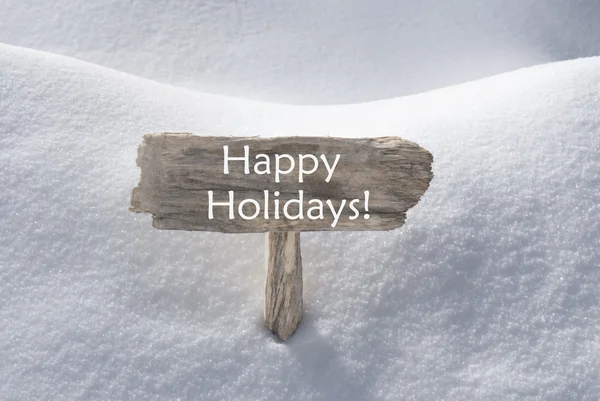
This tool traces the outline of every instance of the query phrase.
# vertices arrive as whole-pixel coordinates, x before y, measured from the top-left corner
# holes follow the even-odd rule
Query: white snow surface
[[[54,0],[0,0],[0,400],[547,400],[600,400],[600,57],[600,38],[600,3],[596,0],[327,0],[283,1],[263,0]],[[189,131],[201,135],[327,135],[353,137],[397,135],[419,143],[433,153],[435,179],[402,228],[388,232],[302,233],[305,317],[296,334],[286,343],[277,342],[263,327],[264,236],[153,230],[150,216],[128,213],[131,190],[140,179],[134,158],[144,132]]]
[[[346,106],[289,106],[201,94],[62,56],[1,44],[0,48],[0,400],[537,400],[597,400],[600,396],[600,254],[600,57],[537,66],[414,96]],[[264,264],[264,234],[238,235],[153,230],[149,216],[128,213],[130,192],[140,177],[134,158],[143,133],[166,130],[218,135],[324,135],[345,136],[398,135],[421,144],[433,153],[435,179],[402,228],[389,232],[303,233],[305,317],[296,334],[286,343],[276,342],[262,327]]]
[[[162,82],[209,92],[288,103],[347,103],[382,99],[416,93],[540,63],[600,55],[600,1],[594,0],[220,0],[0,0],[0,43],[34,48],[74,57]]]

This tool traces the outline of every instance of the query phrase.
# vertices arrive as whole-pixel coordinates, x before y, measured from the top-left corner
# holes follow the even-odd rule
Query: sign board
[[[306,137],[225,137],[197,136],[187,133],[146,134],[138,150],[137,164],[141,169],[141,178],[131,197],[131,211],[152,214],[154,227],[158,229],[244,233],[267,232],[267,267],[264,314],[265,326],[280,339],[284,340],[294,333],[302,317],[302,268],[300,248],[300,231],[364,230],[388,230],[400,227],[405,222],[407,210],[417,204],[432,179],[432,155],[417,144],[395,137],[362,138]]]
[[[324,137],[285,137],[269,138],[247,137],[205,137],[188,134],[163,133],[145,136],[139,150],[137,162],[141,169],[141,182],[133,191],[131,211],[152,213],[154,227],[161,229],[213,231],[232,233],[334,230],[388,230],[400,227],[405,221],[406,211],[417,203],[432,179],[432,155],[416,144],[396,137],[365,138],[355,139]]]

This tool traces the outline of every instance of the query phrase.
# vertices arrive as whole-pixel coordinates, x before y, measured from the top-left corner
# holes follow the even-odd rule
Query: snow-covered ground
[[[515,2],[503,9],[493,0],[469,8],[444,6],[450,2],[380,2],[376,8],[355,0],[337,16],[333,2],[307,2],[306,9],[284,2],[271,4],[275,11],[261,19],[242,11],[268,2],[143,2],[57,1],[53,3],[0,0],[0,85],[0,400],[9,400],[553,400],[599,400],[600,387],[600,57],[541,65],[412,96],[391,97],[552,59],[552,53],[535,49],[562,48],[559,59],[598,54],[597,1]],[[433,153],[435,178],[421,202],[410,211],[405,227],[391,232],[303,233],[305,318],[296,334],[285,344],[275,342],[262,326],[264,236],[152,230],[149,216],[128,213],[130,192],[140,176],[134,158],[143,133],[165,130],[220,135],[398,135],[419,143]],[[429,72],[425,41],[416,42],[412,52],[399,45],[412,39],[399,33],[437,28],[431,51],[457,67],[468,57],[475,65],[457,75]],[[204,94],[189,88],[283,101],[340,102],[386,98],[376,102],[338,106],[294,106]],[[494,21],[507,21],[521,9],[524,29],[509,40],[494,34],[494,25],[482,24],[484,5]],[[491,46],[497,38],[497,58],[487,58],[460,40],[461,28]],[[333,33],[344,37],[338,53],[312,48],[336,42]],[[382,42],[375,54],[361,53],[370,42]],[[412,88],[402,83],[424,68]],[[398,22],[389,13],[395,6],[403,16]],[[562,30],[549,34],[547,20]],[[318,30],[305,30],[312,17]],[[401,54],[377,53],[393,47]],[[59,55],[12,45],[51,50]]]
[[[163,82],[209,92],[280,102],[311,104],[322,103],[349,103],[396,97],[437,88],[531,65],[600,54],[600,1],[594,0],[230,0],[0,0],[0,42],[58,53]]]

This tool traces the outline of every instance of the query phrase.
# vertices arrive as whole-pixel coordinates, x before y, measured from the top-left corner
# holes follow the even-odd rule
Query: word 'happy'
[[[319,159],[321,160],[328,173],[325,181],[329,182],[332,177],[340,158],[340,154],[336,154],[334,161],[330,164],[325,155],[323,154],[318,158],[311,154],[298,154],[298,182],[303,183],[304,176],[312,174],[316,172],[319,166]],[[274,154],[274,168],[275,182],[279,183],[282,175],[288,175],[294,171],[296,163],[294,158],[288,154]],[[229,174],[229,161],[244,161],[244,174],[250,174],[249,145],[244,145],[244,157],[229,157],[229,146],[223,145],[224,158],[224,174]],[[256,162],[253,169],[255,174],[262,175],[267,174],[271,174],[271,160],[269,155],[261,153],[255,156]],[[289,165],[286,169],[282,169],[282,160],[287,160]],[[310,169],[306,169],[306,164],[307,160],[311,160],[312,166]]]

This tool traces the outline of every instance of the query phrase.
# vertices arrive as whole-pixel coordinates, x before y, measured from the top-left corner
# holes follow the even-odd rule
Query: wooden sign
[[[153,214],[153,227],[160,229],[246,233],[267,232],[268,265],[265,304],[265,325],[280,338],[285,339],[295,331],[302,315],[302,281],[299,231],[369,230],[388,230],[400,227],[405,222],[407,210],[416,204],[428,187],[432,177],[432,155],[416,144],[397,137],[362,138],[304,137],[206,137],[183,133],[146,134],[138,151],[137,163],[141,170],[141,180],[132,193],[130,211]]]

